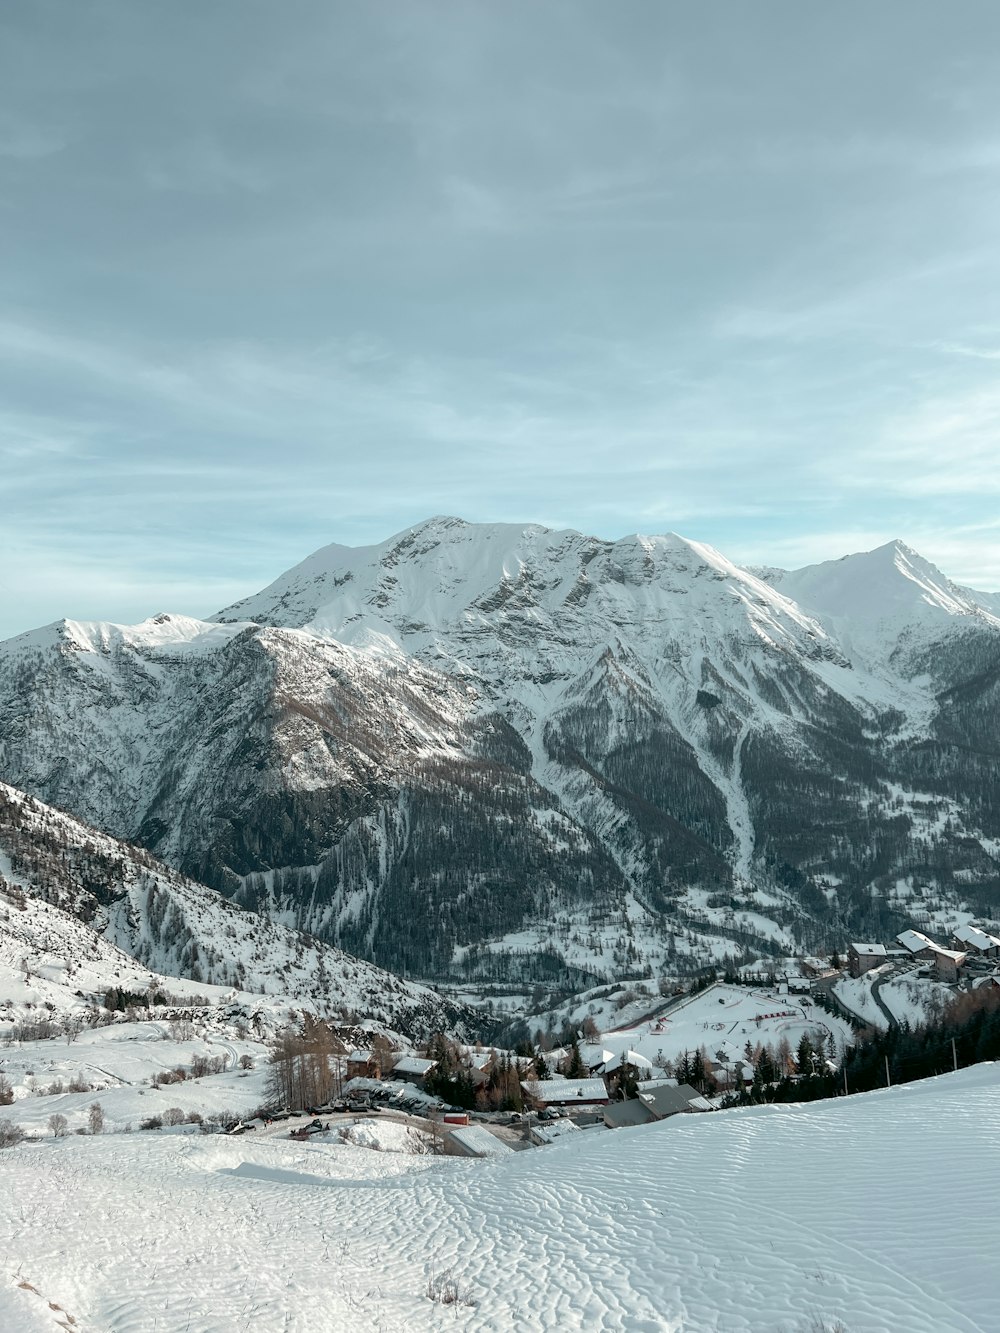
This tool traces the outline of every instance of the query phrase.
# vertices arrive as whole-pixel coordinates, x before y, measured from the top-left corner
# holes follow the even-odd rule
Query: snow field
[[[778,1046],[783,1037],[794,1050],[804,1034],[819,1031],[832,1033],[839,1049],[854,1036],[848,1022],[819,1008],[807,996],[779,994],[775,991],[751,989],[719,983],[672,1007],[662,1018],[654,1018],[633,1026],[604,1032],[597,1041],[616,1055],[631,1048],[656,1064],[661,1051],[664,1060],[674,1061],[686,1051],[693,1052],[704,1046],[712,1057],[719,1048],[736,1048],[741,1055],[746,1043]]]
[[[515,1154],[496,1163],[421,1157],[286,1140],[113,1136],[26,1145],[3,1154],[8,1187],[0,1197],[7,1267],[76,1317],[79,1328],[110,1333],[231,1333],[242,1328],[317,1333],[444,1329],[528,1333],[579,1330],[589,1333],[804,1333],[839,1322],[850,1333],[989,1333],[998,1327],[989,1238],[1000,1228],[1000,1198],[981,1184],[1000,1132],[1000,1067],[990,1064],[891,1090],[809,1105],[749,1108],[607,1134],[577,1134],[540,1152]],[[448,1274],[460,1302],[446,1307],[429,1297]],[[0,1287],[0,1316],[12,1317],[20,1292]]]

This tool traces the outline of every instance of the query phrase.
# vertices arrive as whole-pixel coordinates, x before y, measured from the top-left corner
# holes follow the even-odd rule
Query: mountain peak
[[[779,575],[773,580],[783,593],[837,632],[848,630],[856,645],[866,638],[868,649],[881,656],[892,651],[902,634],[919,639],[932,639],[956,617],[982,618],[988,612],[942,573],[937,567],[902,540],[896,539],[868,551],[856,553]]]

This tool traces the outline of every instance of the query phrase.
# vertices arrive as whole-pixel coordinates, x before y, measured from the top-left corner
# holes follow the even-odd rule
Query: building
[[[381,1079],[381,1068],[378,1056],[372,1050],[354,1050],[347,1055],[346,1076],[347,1080],[355,1078],[362,1078]]]
[[[878,943],[849,943],[848,950],[848,967],[851,976],[856,978],[885,963],[887,959],[886,947]]]
[[[901,945],[914,957],[922,959],[931,960],[935,952],[939,947],[928,936],[916,930],[911,929],[903,932],[896,936],[897,942]]]
[[[989,958],[1000,958],[1000,939],[975,926],[967,924],[957,927],[952,933],[952,939],[955,947],[968,953]]]
[[[419,1087],[423,1087],[426,1076],[437,1066],[437,1062],[429,1059],[409,1056],[405,1056],[398,1060],[393,1069],[392,1074],[394,1079],[401,1080]]]
[[[936,980],[944,982],[957,982],[959,969],[966,963],[966,952],[946,949],[936,943],[923,933],[915,930],[907,930],[897,936],[897,940],[908,952],[911,957],[931,961]]]
[[[968,956],[963,952],[935,947],[933,958],[933,968],[935,977],[939,981],[948,983],[957,981],[959,970],[966,962]]]
[[[521,1081],[521,1089],[528,1103],[533,1109],[557,1109],[563,1111],[570,1111],[606,1106],[610,1100],[603,1078],[594,1077],[583,1079],[561,1079]]]
[[[633,1068],[639,1078],[652,1077],[653,1067],[651,1060],[630,1049],[616,1055],[612,1055],[598,1070],[602,1075],[606,1075],[617,1072],[627,1065]]]
[[[609,1103],[604,1112],[605,1125],[610,1128],[617,1128],[658,1122],[674,1115],[712,1110],[710,1103],[688,1084],[674,1086],[665,1082],[647,1090],[640,1090],[636,1098],[625,1101]]]
[[[537,1146],[543,1146],[569,1134],[578,1134],[582,1132],[575,1122],[566,1118],[562,1118],[553,1121],[543,1122],[532,1122],[529,1127],[529,1140]]]
[[[593,1074],[603,1068],[606,1063],[613,1058],[613,1052],[599,1044],[593,1043],[585,1043],[578,1046],[581,1058],[589,1073]]]

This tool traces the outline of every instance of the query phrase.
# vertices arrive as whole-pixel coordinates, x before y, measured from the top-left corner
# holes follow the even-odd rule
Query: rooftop
[[[535,1099],[550,1104],[571,1104],[575,1102],[581,1103],[608,1100],[608,1093],[602,1078],[589,1078],[585,1079],[560,1079],[524,1081],[521,1087]]]
[[[970,924],[966,924],[956,928],[953,932],[954,937],[963,943],[981,950],[1000,948],[1000,939],[977,927]]]

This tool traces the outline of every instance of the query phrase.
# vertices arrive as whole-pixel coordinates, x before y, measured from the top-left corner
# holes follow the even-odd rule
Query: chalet
[[[929,960],[933,958],[934,953],[939,947],[928,936],[916,930],[911,929],[900,933],[896,937],[897,942],[907,950],[912,957]]]
[[[418,1057],[404,1056],[396,1062],[392,1072],[394,1078],[423,1088],[426,1076],[438,1065],[436,1061]]]
[[[561,1118],[554,1121],[531,1123],[529,1130],[529,1140],[537,1146],[543,1146],[567,1135],[583,1133],[575,1122],[567,1118]]]
[[[966,963],[966,952],[946,949],[936,943],[923,933],[915,930],[908,930],[897,935],[897,940],[909,953],[911,957],[931,961],[936,979],[943,982],[953,982],[958,980],[958,971]]]
[[[630,1049],[612,1056],[600,1067],[598,1072],[605,1075],[619,1071],[622,1067],[628,1065],[635,1069],[639,1078],[652,1077],[653,1066],[651,1061],[634,1050]]]
[[[799,967],[804,977],[809,978],[823,977],[835,971],[830,964],[812,956],[807,956],[799,959]]]
[[[848,949],[848,967],[851,976],[856,978],[885,963],[887,958],[887,952],[884,945],[873,943],[850,943]]]
[[[968,956],[963,952],[936,947],[933,956],[933,968],[936,979],[942,982],[957,982],[959,970],[966,962]]]
[[[952,934],[952,940],[956,948],[971,954],[989,958],[1000,958],[1000,939],[975,926],[967,924],[957,927]]]
[[[528,1104],[534,1109],[546,1109],[550,1108],[566,1111],[577,1109],[590,1109],[607,1105],[609,1098],[604,1079],[597,1077],[582,1079],[522,1080],[521,1087]]]
[[[664,1082],[649,1090],[642,1089],[635,1099],[611,1103],[604,1109],[604,1122],[607,1127],[616,1128],[657,1122],[678,1114],[712,1110],[710,1103],[688,1084],[674,1086]]]
[[[370,1050],[354,1050],[348,1054],[346,1065],[346,1076],[348,1080],[355,1078],[364,1078],[381,1079],[381,1068],[380,1061],[376,1053]]]
[[[603,1068],[607,1062],[613,1058],[613,1052],[599,1044],[586,1043],[579,1046],[580,1056],[589,1073],[593,1074]]]

